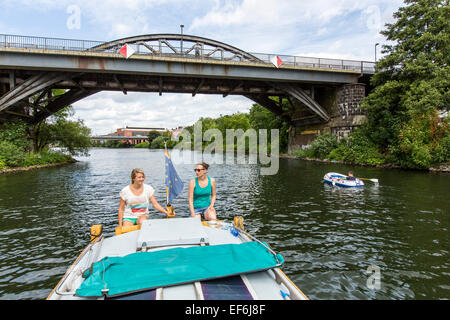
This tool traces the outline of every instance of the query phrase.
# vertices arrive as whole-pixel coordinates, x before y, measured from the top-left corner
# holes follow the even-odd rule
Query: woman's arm
[[[156,210],[157,210],[167,215],[168,216],[171,214],[159,204],[153,194],[149,199],[152,204]]]
[[[123,214],[124,212],[125,202],[121,197],[120,200],[118,212],[118,221],[119,227],[122,227]]]
[[[196,180],[192,179],[189,184],[188,192],[189,206],[190,212],[192,217],[195,217],[193,202],[193,197],[195,185],[195,181]]]
[[[211,178],[211,184],[212,186],[211,191],[211,199],[210,206],[208,207],[213,208],[214,206],[214,204],[216,200],[216,183],[214,178]]]

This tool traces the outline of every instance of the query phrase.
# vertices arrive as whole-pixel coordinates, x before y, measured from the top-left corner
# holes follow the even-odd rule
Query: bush
[[[43,161],[39,153],[27,153],[25,156],[25,158],[22,164],[22,166],[30,166],[34,165],[43,164]]]
[[[17,122],[3,123],[0,129],[0,141],[4,142],[8,142],[16,146],[16,149],[23,151],[31,148],[31,142],[32,141],[28,140],[27,125],[24,121],[18,121]]]
[[[5,160],[3,160],[6,166],[11,167],[17,167],[22,166],[26,156],[26,153],[20,149],[15,145],[12,143],[8,141],[0,141],[0,158]]]
[[[137,144],[133,147],[136,148],[149,148],[150,144],[147,142],[143,142],[138,144]]]
[[[338,146],[338,142],[336,136],[329,133],[324,134],[320,134],[311,144],[310,149],[302,150],[301,154],[307,157],[311,157],[323,159],[327,157],[330,152]]]
[[[372,165],[384,163],[386,160],[384,156],[379,152],[377,147],[367,136],[362,130],[356,130],[350,135],[348,140],[342,140],[338,147],[338,151],[342,153],[342,160],[348,162],[359,164],[372,164]]]
[[[152,149],[159,149],[164,148],[164,142],[165,140],[163,136],[159,136],[152,141],[151,146]]]
[[[0,157],[0,170],[3,169],[7,168],[6,163],[4,159]]]
[[[312,153],[311,149],[302,149],[300,150],[295,150],[294,149],[293,154],[302,159],[306,158],[310,158],[314,157],[313,153]]]
[[[59,163],[66,162],[72,160],[72,156],[64,154],[60,152],[54,151],[47,151],[45,152],[41,152],[40,155],[41,160],[43,164],[52,163]]]
[[[25,154],[24,160],[21,165],[22,166],[28,166],[48,164],[55,163],[61,163],[66,162],[72,159],[71,156],[55,151],[42,151],[44,152],[36,153],[29,153]]]
[[[337,148],[333,149],[328,155],[327,158],[330,160],[332,160],[345,161],[343,160],[347,158],[347,155],[350,151],[350,149],[347,144],[347,141],[343,139],[344,140],[341,140]]]

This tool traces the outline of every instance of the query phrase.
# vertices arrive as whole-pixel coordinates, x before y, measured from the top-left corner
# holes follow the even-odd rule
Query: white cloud
[[[365,1],[349,0],[324,0],[308,1],[244,0],[239,2],[229,1],[220,2],[203,15],[195,18],[189,28],[191,32],[204,32],[203,30],[214,30],[210,33],[218,34],[222,37],[221,41],[229,43],[249,52],[261,52],[283,54],[296,54],[305,55],[310,49],[304,49],[321,43],[321,48],[315,51],[331,54],[344,53],[348,56],[359,57],[366,60],[370,55],[372,44],[381,40],[379,33],[386,21],[392,19],[392,13],[402,4],[402,0],[369,0]],[[351,42],[351,46],[336,47],[338,39],[342,44]]]
[[[231,96],[224,98],[220,96],[198,94],[194,97],[188,94],[164,94],[160,96],[156,93],[134,93],[130,92],[124,97],[129,97],[131,101],[123,102],[123,94],[118,92],[102,92],[73,104],[75,111],[74,118],[84,119],[87,126],[93,129],[95,134],[106,134],[126,125],[131,126],[156,127],[174,128],[180,125],[184,126],[191,125],[201,117],[217,117],[221,114],[225,115],[240,112],[248,112],[253,102],[244,97],[236,96]]]

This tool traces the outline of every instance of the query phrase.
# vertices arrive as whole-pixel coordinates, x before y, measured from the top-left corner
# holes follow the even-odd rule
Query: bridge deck
[[[339,66],[317,67],[293,66],[282,66],[278,69],[269,64],[241,61],[229,61],[210,59],[199,59],[168,56],[134,55],[127,60],[119,54],[91,52],[65,51],[38,49],[0,48],[0,69],[83,72],[93,72],[144,75],[179,76],[186,76],[199,78],[206,77],[211,78],[293,82],[318,83],[356,83],[361,74],[359,70],[338,69]]]

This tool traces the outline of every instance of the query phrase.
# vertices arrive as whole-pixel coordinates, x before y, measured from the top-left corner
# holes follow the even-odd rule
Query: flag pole
[[[166,186],[166,208],[169,213],[168,219],[174,216],[174,209],[172,205],[170,204],[169,203],[169,189],[167,185]],[[167,141],[164,141],[165,148],[165,152],[168,156],[167,145]],[[166,169],[165,168],[167,174],[167,167]]]

